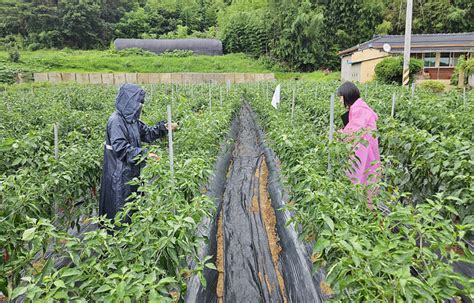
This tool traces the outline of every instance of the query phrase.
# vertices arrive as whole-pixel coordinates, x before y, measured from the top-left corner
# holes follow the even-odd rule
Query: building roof
[[[414,53],[443,52],[467,52],[474,51],[474,32],[470,32],[466,33],[429,34],[414,34],[411,38],[411,52]],[[371,48],[376,49],[383,50],[383,45],[386,43],[391,46],[391,51],[388,53],[403,53],[405,35],[380,35],[371,40],[339,52],[339,55],[349,55],[355,52]]]

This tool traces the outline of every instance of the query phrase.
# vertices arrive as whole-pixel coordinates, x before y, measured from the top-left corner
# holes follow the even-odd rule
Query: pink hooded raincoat
[[[376,123],[378,116],[360,97],[350,108],[349,113],[349,123],[340,131],[348,134],[356,132],[361,135],[360,140],[357,140],[360,138],[353,138],[357,142],[354,147],[355,155],[351,160],[353,164],[353,171],[346,173],[353,183],[366,185],[378,182],[378,170],[380,166],[380,157],[378,140],[372,132],[373,131],[377,130]],[[371,206],[371,197],[369,194],[369,206]]]

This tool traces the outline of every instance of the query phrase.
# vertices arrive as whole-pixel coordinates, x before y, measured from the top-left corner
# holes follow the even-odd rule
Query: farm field
[[[99,221],[96,214],[103,151],[104,129],[109,114],[114,110],[115,86],[47,85],[25,85],[6,87],[0,94],[0,200],[0,291],[10,300],[43,301],[68,300],[81,302],[100,301],[121,301],[181,302],[195,289],[191,281],[211,290],[213,298],[231,302],[232,283],[209,279],[210,274],[231,277],[231,269],[219,263],[219,254],[233,254],[229,241],[240,239],[238,223],[231,225],[234,191],[231,186],[221,185],[223,199],[215,199],[211,182],[224,158],[223,177],[229,185],[248,173],[249,197],[259,196],[258,207],[249,199],[250,214],[255,215],[255,226],[268,241],[272,238],[283,249],[278,253],[261,246],[262,256],[270,282],[254,282],[269,286],[268,293],[276,302],[291,298],[285,267],[287,234],[297,231],[299,239],[292,239],[294,246],[304,245],[300,252],[315,273],[308,291],[315,291],[319,298],[336,302],[432,302],[473,296],[472,277],[464,275],[474,263],[472,245],[474,186],[474,94],[454,91],[438,94],[417,88],[414,94],[402,87],[374,83],[360,87],[362,96],[377,112],[383,171],[375,204],[388,211],[369,210],[364,190],[350,183],[345,174],[350,148],[336,131],[334,142],[329,142],[329,101],[340,82],[283,81],[281,108],[276,110],[270,104],[275,82],[231,86],[205,85],[187,86],[156,85],[143,87],[148,91],[142,120],[151,124],[166,119],[166,105],[172,104],[173,119],[181,124],[174,136],[174,176],[170,174],[166,139],[148,147],[161,157],[160,161],[148,160],[139,181],[140,192],[124,211],[132,217],[132,224],[122,224],[113,236],[95,227]],[[59,125],[58,159],[55,159],[53,124]],[[343,127],[338,118],[343,110],[336,99],[336,129]],[[269,189],[274,181],[280,185],[281,197]],[[284,212],[293,214],[290,220],[294,229],[285,225]],[[391,117],[392,97],[396,95],[395,117]],[[219,218],[223,218],[221,241],[218,234]],[[220,250],[202,248],[213,242]],[[225,283],[224,291],[219,290],[219,283]],[[253,239],[255,245],[266,241]]]
[[[329,104],[330,94],[335,91],[336,86],[315,87],[314,85],[282,88],[286,93],[286,103],[277,112],[266,102],[257,101],[265,96],[263,92],[258,92],[253,104],[260,116],[272,146],[279,157],[290,193],[290,207],[296,213],[294,221],[302,225],[302,237],[314,242],[312,259],[316,267],[321,266],[328,268],[328,281],[342,301],[389,301],[394,299],[404,301],[427,301],[448,296],[451,282],[456,279],[449,265],[443,264],[431,249],[437,249],[453,260],[464,260],[472,264],[472,242],[458,241],[464,237],[468,240],[472,225],[473,144],[469,136],[465,140],[461,129],[456,136],[451,129],[432,129],[423,123],[415,127],[407,109],[418,101],[413,113],[422,112],[427,100],[445,105],[452,111],[472,115],[472,103],[465,108],[458,95],[435,96],[426,92],[418,92],[412,101],[409,92],[397,87],[368,87],[368,101],[378,112],[380,119],[378,123],[383,165],[383,184],[377,200],[391,208],[391,214],[387,216],[368,210],[365,194],[354,188],[343,174],[347,150],[337,142],[328,145]],[[402,97],[395,118],[390,117],[390,97],[394,91]],[[291,103],[294,89],[296,93],[295,101],[294,120],[291,119]],[[429,249],[420,243],[420,237],[431,243]],[[464,247],[463,253],[457,254],[452,247]],[[332,168],[328,173],[328,158]],[[401,230],[393,234],[394,226]],[[434,285],[428,281],[437,281]]]

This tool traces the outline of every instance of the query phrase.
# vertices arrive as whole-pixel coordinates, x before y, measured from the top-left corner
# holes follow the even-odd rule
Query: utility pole
[[[405,37],[404,46],[404,52],[403,73],[403,77],[402,81],[403,85],[404,86],[408,85],[409,81],[409,64],[410,60],[411,40],[412,18],[412,16],[413,0],[407,0],[406,15]]]

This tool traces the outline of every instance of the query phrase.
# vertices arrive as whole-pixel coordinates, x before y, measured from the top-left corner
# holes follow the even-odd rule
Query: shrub
[[[188,57],[193,55],[194,54],[193,51],[189,50],[186,50],[176,49],[171,51],[169,50],[164,52],[160,54],[160,56],[169,57]]]
[[[423,88],[430,91],[434,93],[439,93],[443,92],[445,88],[444,84],[438,81],[432,80],[428,80],[421,82],[419,85],[420,88]]]
[[[452,75],[451,80],[451,85],[458,85],[459,78],[459,74],[462,69],[464,72],[464,84],[466,84],[470,75],[474,73],[474,58],[467,60],[463,57],[465,56],[460,56],[460,57]]]
[[[189,36],[191,37],[198,38],[205,38],[214,39],[218,38],[218,33],[216,27],[212,26],[207,29],[207,30],[203,32],[194,30]]]
[[[1,64],[0,65],[0,83],[11,84],[15,83],[16,79],[16,76],[18,72],[17,70],[11,68],[11,67]]]
[[[381,82],[389,84],[394,83],[402,84],[403,68],[403,57],[400,56],[396,57],[388,57],[384,59],[376,65],[375,70],[376,79]],[[421,70],[423,66],[422,61],[417,59],[410,59],[409,67],[410,73],[410,80],[413,80],[414,75],[418,74]]]
[[[13,35],[11,34],[9,35],[4,36],[6,37],[0,38],[0,46],[2,50],[8,50],[12,47],[17,47],[22,50],[25,44],[24,38],[20,35]]]
[[[43,46],[39,43],[35,43],[37,42],[33,43],[32,43],[28,45],[27,49],[30,51],[36,51],[41,49],[42,47]]]
[[[147,57],[156,56],[156,54],[150,51],[145,50],[140,48],[126,48],[128,49],[118,50],[110,50],[111,53],[119,55],[120,57],[135,56],[140,56]]]
[[[190,31],[188,27],[187,26],[177,25],[177,27],[175,31],[172,31],[167,33],[160,36],[160,39],[179,39],[186,38],[189,36],[188,33]]]
[[[20,54],[18,49],[19,48],[15,46],[8,49],[8,52],[9,60],[14,63],[18,63],[20,59]]]
[[[287,71],[278,61],[271,57],[267,55],[264,55],[258,58],[258,62],[266,69],[279,72],[283,72]]]
[[[464,66],[465,59],[463,55],[461,55],[458,60],[458,62],[455,68],[450,80],[450,84],[455,86],[458,85],[459,77],[459,72],[461,68],[462,70],[463,64]],[[463,80],[466,81],[466,79]]]
[[[474,73],[474,58],[468,59],[470,60],[465,61],[464,66],[465,74],[468,76],[473,73]]]

